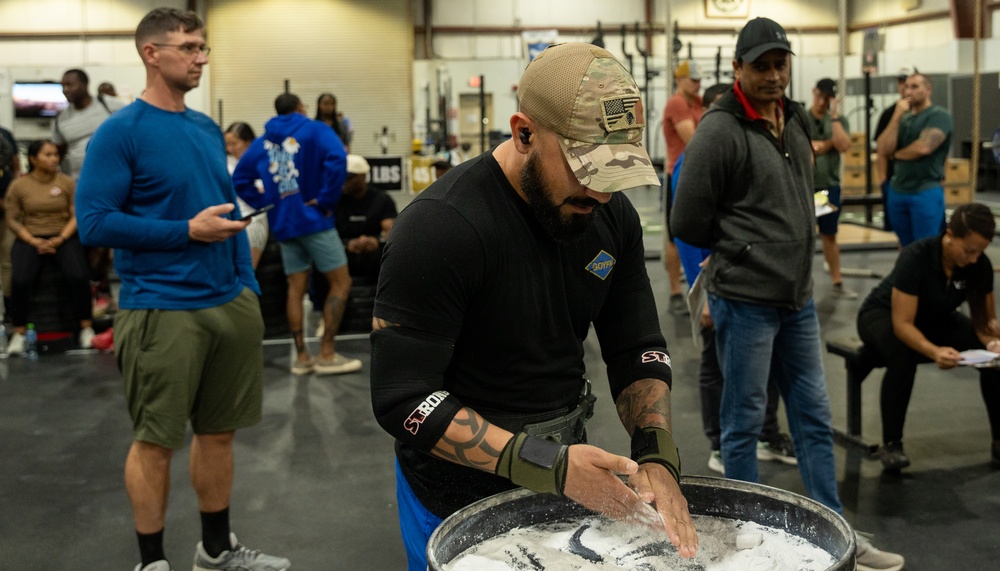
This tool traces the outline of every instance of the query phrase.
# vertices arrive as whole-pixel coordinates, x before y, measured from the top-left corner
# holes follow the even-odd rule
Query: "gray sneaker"
[[[330,374],[344,374],[359,371],[362,367],[362,360],[349,358],[335,352],[333,359],[317,358],[315,364],[315,373],[319,375]]]
[[[165,560],[160,560],[143,567],[141,563],[140,563],[135,567],[134,571],[173,571],[169,563]]]
[[[836,283],[832,285],[831,291],[832,297],[840,299],[856,299],[860,296],[858,293],[844,286],[843,283]]]
[[[880,550],[876,548],[870,543],[869,539],[860,533],[855,532],[856,540],[856,563],[858,571],[899,571],[903,569],[905,562],[904,557],[898,554]]]
[[[288,559],[276,557],[264,554],[257,550],[252,550],[239,543],[235,534],[231,533],[230,538],[232,549],[222,553],[216,558],[209,557],[203,547],[202,542],[198,542],[196,549],[193,571],[214,571],[218,570],[239,571],[285,571],[291,567]]]
[[[685,298],[682,294],[672,294],[669,303],[669,311],[672,315],[679,316],[685,316],[689,315],[689,312]]]

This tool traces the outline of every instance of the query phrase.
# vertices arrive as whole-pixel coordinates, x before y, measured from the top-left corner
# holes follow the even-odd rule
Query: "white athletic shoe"
[[[169,563],[165,560],[160,560],[143,567],[141,563],[140,563],[135,567],[134,571],[173,571]]]
[[[79,336],[79,344],[82,349],[87,349],[91,348],[93,339],[95,335],[94,328],[88,327],[81,330]]]
[[[23,354],[25,351],[25,338],[23,334],[17,333],[15,332],[10,338],[7,349],[8,354],[11,355]]]

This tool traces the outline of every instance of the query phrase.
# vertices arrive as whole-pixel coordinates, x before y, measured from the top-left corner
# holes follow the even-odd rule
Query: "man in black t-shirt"
[[[336,208],[336,226],[347,253],[350,274],[356,285],[363,282],[374,284],[378,278],[382,249],[397,215],[396,207],[393,199],[383,192],[369,189],[366,180],[371,168],[363,156],[350,154],[347,158],[347,178],[343,186],[342,196]]]
[[[638,213],[620,190],[660,184],[641,142],[644,120],[640,93],[632,77],[609,52],[589,44],[571,43],[548,47],[528,65],[518,85],[519,111],[509,119],[513,138],[456,167],[421,193],[399,216],[384,250],[373,319],[371,380],[373,409],[380,425],[397,439],[397,500],[410,571],[425,570],[427,538],[442,519],[472,502],[518,486],[563,496],[619,519],[644,512],[686,558],[695,555],[698,540],[679,486],[679,457],[670,433],[670,364],[646,268]],[[631,460],[585,444],[584,423],[594,407],[584,362],[584,341],[593,323],[618,414],[632,439]],[[615,474],[629,475],[631,490]]]

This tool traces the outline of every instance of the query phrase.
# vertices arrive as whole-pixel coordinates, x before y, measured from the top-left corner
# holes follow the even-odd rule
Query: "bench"
[[[880,445],[866,442],[862,437],[862,399],[861,384],[873,370],[884,366],[879,357],[865,347],[860,339],[853,337],[851,338],[827,341],[826,346],[828,352],[843,357],[845,365],[847,386],[846,398],[847,414],[847,432],[834,428],[835,441],[842,446],[859,450],[873,459]]]

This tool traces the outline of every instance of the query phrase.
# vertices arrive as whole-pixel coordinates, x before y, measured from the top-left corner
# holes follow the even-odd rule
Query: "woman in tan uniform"
[[[10,184],[5,202],[7,225],[17,237],[11,251],[13,277],[12,282],[11,305],[8,309],[14,328],[8,350],[11,354],[24,352],[24,336],[29,312],[30,294],[46,257],[52,256],[69,283],[69,292],[74,317],[79,320],[81,330],[79,335],[80,347],[90,347],[94,332],[92,328],[92,311],[87,260],[78,236],[74,208],[75,181],[59,170],[59,154],[54,142],[46,140],[32,142],[28,149],[29,173]]]

